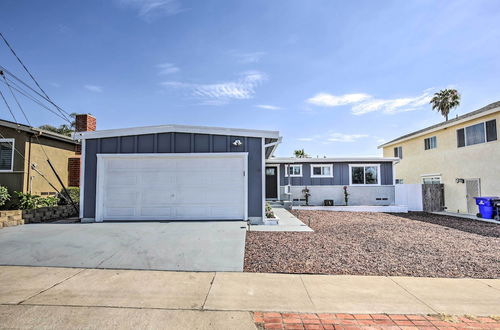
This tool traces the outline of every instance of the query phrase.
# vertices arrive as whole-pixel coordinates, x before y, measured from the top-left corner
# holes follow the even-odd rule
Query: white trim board
[[[74,135],[74,139],[91,139],[109,137],[150,134],[175,132],[184,133],[213,134],[218,135],[238,136],[247,137],[256,137],[278,139],[280,138],[279,131],[258,130],[250,129],[227,128],[219,127],[196,126],[180,125],[162,125],[158,126],[135,127],[129,128],[92,131],[84,132],[76,132]]]
[[[400,159],[396,157],[339,157],[331,158],[333,157],[325,158],[306,158],[284,157],[276,157],[274,158],[270,158],[266,160],[266,164],[284,164],[307,163],[335,163],[342,162],[340,163],[351,162],[396,162]]]
[[[231,153],[163,153],[127,154],[97,154],[96,190],[96,199],[95,222],[102,222],[104,218],[103,212],[104,206],[104,191],[103,187],[104,183],[102,173],[104,173],[104,160],[113,159],[134,159],[157,158],[190,158],[194,159],[199,158],[242,158],[244,162],[244,177],[243,186],[244,192],[243,197],[244,201],[242,206],[243,208],[243,221],[248,219],[248,152],[235,152]],[[151,220],[159,221],[160,220],[178,220],[170,217],[166,217],[158,216]]]

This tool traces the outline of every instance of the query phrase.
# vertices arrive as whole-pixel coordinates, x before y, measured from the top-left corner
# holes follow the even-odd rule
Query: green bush
[[[34,209],[42,207],[50,207],[58,205],[58,198],[55,196],[44,197],[30,194],[29,193],[15,192],[18,199],[18,206],[20,210]]]
[[[80,188],[78,187],[68,187],[67,190],[70,196],[74,203],[79,203],[80,197]],[[70,202],[63,190],[58,194],[58,201],[59,205],[66,205],[70,204]]]
[[[274,211],[273,213],[272,208],[270,204],[268,203],[266,203],[265,210],[265,217],[269,219],[274,218],[275,218]]]
[[[9,193],[8,192],[7,188],[3,186],[0,186],[0,206],[1,206],[5,205],[7,201],[9,201],[11,197]]]

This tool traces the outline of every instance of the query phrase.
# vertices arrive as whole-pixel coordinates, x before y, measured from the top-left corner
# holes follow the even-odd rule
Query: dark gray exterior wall
[[[302,165],[302,177],[292,177],[291,185],[297,186],[328,185],[349,185],[349,164],[380,164],[381,185],[393,185],[393,169],[392,162],[382,162],[378,163],[374,162],[364,163],[355,162],[337,163],[337,162],[333,164],[333,178],[311,178],[311,164],[332,164],[330,163],[293,163],[295,164]],[[288,177],[285,177],[285,164],[280,164],[280,185],[288,185]],[[267,165],[271,165],[271,163],[267,163]]]
[[[262,217],[262,142],[260,137],[246,137],[185,133],[160,133],[154,134],[114,137],[95,139],[89,139],[85,141],[84,205],[83,218],[95,218],[97,159],[96,154],[145,153],[189,153],[234,152],[248,152],[248,217]],[[238,138],[243,142],[241,146],[234,146],[231,142]]]

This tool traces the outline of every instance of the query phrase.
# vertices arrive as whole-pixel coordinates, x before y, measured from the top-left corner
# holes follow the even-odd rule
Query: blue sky
[[[468,112],[500,99],[500,1],[378,1],[254,0],[250,1],[124,0],[47,1],[2,0],[0,4],[1,29],[51,97],[68,112],[90,112],[98,118],[98,129],[167,124],[185,124],[279,130],[284,138],[276,154],[289,157],[294,149],[303,148],[312,156],[379,155],[376,145],[395,137],[443,120],[428,104],[429,97],[437,90],[449,87],[457,88],[462,95],[462,104],[451,116]],[[22,100],[33,125],[63,123],[57,117]],[[4,46],[0,44],[0,64],[29,80]],[[0,105],[0,118],[10,119],[5,108]]]

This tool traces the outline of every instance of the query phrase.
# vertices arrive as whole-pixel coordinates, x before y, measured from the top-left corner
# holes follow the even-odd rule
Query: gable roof
[[[465,114],[449,120],[428,127],[399,137],[383,144],[378,146],[378,148],[382,148],[397,143],[435,131],[459,124],[464,122],[478,118],[486,115],[500,111],[500,101],[497,101],[479,109]]]
[[[19,131],[23,131],[29,133],[57,140],[74,144],[79,144],[79,142],[68,136],[49,131],[34,127],[5,120],[0,119],[0,126],[8,127]]]
[[[150,126],[115,129],[104,130],[83,132],[77,132],[73,135],[75,139],[89,139],[109,137],[123,136],[138,135],[175,132],[184,133],[213,134],[216,135],[227,135],[249,137],[258,137],[274,139],[279,139],[279,131],[258,130],[250,129],[229,128],[217,127],[180,125],[172,124],[170,125]]]

